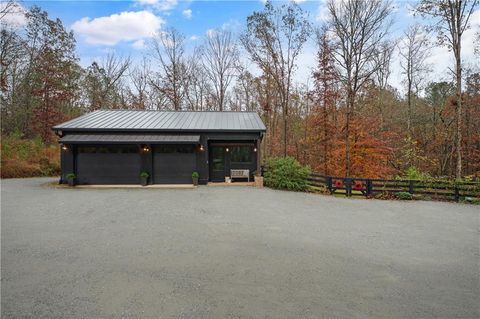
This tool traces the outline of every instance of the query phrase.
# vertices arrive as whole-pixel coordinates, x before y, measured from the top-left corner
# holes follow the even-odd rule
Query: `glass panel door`
[[[211,149],[210,170],[210,174],[212,182],[213,181],[224,181],[225,179],[225,150],[224,148],[219,146],[217,147],[213,146]]]

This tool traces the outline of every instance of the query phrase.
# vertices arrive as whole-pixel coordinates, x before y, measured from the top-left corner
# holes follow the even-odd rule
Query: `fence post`
[[[458,184],[456,182],[455,185],[455,201],[458,202],[459,202],[460,197]]]
[[[367,196],[371,196],[372,192],[372,183],[371,179],[367,179],[366,182],[366,188]]]
[[[326,179],[327,185],[326,185],[329,192],[332,193],[332,178],[331,176],[327,176]]]
[[[409,180],[409,193],[412,194],[414,193],[414,180]]]
[[[345,181],[346,191],[346,195],[347,197],[351,197],[352,193],[352,179],[350,178],[345,178],[344,181]]]

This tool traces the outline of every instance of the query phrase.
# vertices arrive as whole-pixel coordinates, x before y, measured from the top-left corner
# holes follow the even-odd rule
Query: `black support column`
[[[152,184],[153,182],[153,149],[152,145],[141,145],[139,149],[141,160],[141,171],[137,173],[140,175],[140,173],[144,171],[148,173],[149,177],[148,184]]]

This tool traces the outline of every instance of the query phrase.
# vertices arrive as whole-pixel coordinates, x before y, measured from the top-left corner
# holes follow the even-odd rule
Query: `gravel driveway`
[[[56,189],[44,185],[53,179],[2,179],[1,200],[1,318],[357,318],[479,318],[479,206],[432,202],[410,202],[344,199],[318,195],[241,187],[202,187],[184,190],[144,189]]]

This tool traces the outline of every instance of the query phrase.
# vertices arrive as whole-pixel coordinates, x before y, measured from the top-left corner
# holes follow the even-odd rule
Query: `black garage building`
[[[150,175],[149,184],[192,184],[191,174],[195,171],[199,173],[199,181],[202,185],[208,182],[224,181],[232,169],[249,169],[251,177],[260,173],[260,144],[266,128],[258,115],[253,112],[179,112],[161,111],[102,110],[89,113],[52,128],[60,138],[61,148],[61,182],[65,183],[67,174],[75,173],[78,184],[140,184],[140,172],[146,172]]]

